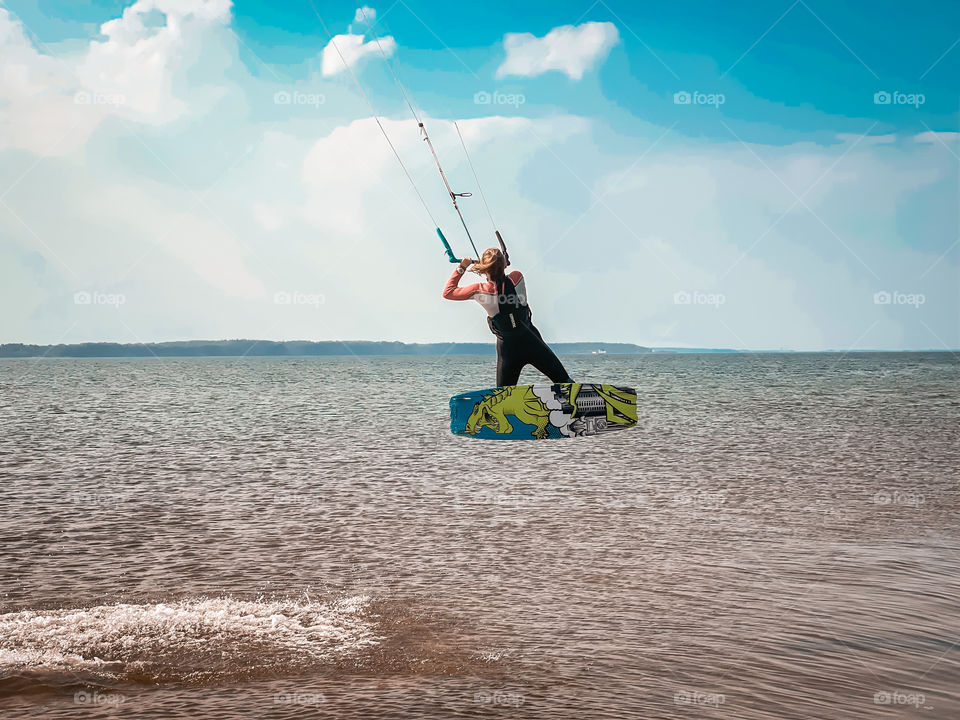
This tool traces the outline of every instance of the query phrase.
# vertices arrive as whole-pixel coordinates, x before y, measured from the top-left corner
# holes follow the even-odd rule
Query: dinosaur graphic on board
[[[549,423],[550,412],[541,399],[535,394],[530,386],[509,386],[498,389],[476,404],[466,424],[465,432],[475,435],[484,427],[490,427],[494,432],[508,434],[514,430],[506,415],[511,415],[520,422],[535,426],[534,436],[539,440],[548,437],[547,427]]]

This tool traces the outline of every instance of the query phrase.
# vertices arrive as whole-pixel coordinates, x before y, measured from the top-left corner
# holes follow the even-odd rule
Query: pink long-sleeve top
[[[460,288],[460,282],[463,275],[455,269],[445,286],[442,295],[445,299],[454,300],[476,300],[486,311],[492,317],[498,313],[498,293],[494,283],[489,281],[467,285]],[[527,305],[524,277],[520,272],[515,270],[506,275],[513,283],[521,303]]]

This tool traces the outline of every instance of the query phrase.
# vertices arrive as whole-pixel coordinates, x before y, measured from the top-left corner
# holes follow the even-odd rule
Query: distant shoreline
[[[320,356],[367,357],[496,355],[494,343],[411,343],[380,341],[278,341],[252,340],[217,340],[213,341],[180,341],[157,343],[91,343],[43,345],[13,343],[0,345],[0,358],[57,357],[73,358],[174,357],[309,357]],[[553,343],[552,347],[560,354],[585,354],[634,355],[652,353],[651,349],[628,343]]]
[[[156,343],[90,343],[43,345],[12,343],[0,345],[0,358],[73,358],[274,357],[399,357],[452,356],[494,356],[496,351],[494,343],[411,343],[380,341],[278,341],[252,340],[218,340],[214,341],[179,341]],[[740,350],[716,348],[651,348],[628,343],[582,342],[550,343],[559,355],[610,355],[614,356],[656,354],[738,354],[753,353],[774,354],[778,353],[793,354],[806,351],[778,350]],[[906,351],[858,350],[857,353],[954,352],[947,350],[912,350]],[[851,351],[825,350],[816,353],[851,353]]]

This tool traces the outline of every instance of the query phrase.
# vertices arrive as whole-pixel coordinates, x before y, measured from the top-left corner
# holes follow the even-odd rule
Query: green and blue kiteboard
[[[549,385],[521,385],[474,391],[457,395],[450,399],[451,433],[484,439],[543,439],[588,436],[632,427],[637,424],[636,390],[607,384],[565,383]]]

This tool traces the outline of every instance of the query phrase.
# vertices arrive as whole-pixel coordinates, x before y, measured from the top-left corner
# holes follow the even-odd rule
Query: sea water
[[[577,355],[563,358],[574,378],[637,387],[640,423],[634,429],[591,438],[537,442],[482,441],[449,435],[448,396],[494,384],[491,357],[0,360],[0,718],[427,718],[503,716],[541,718],[960,718],[960,394],[957,356],[940,354]]]

